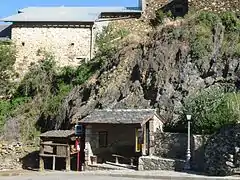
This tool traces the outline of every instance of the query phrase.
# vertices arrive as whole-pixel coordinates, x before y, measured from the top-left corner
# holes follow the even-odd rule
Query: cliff
[[[215,19],[216,16],[212,16],[207,13],[202,13],[183,19],[175,21],[171,21],[148,32],[147,37],[143,38],[133,33],[122,40],[122,45],[117,52],[107,60],[102,68],[82,86],[76,87],[69,95],[65,101],[56,127],[66,126],[79,120],[90,113],[96,108],[156,108],[163,117],[170,121],[175,121],[179,117],[182,105],[186,98],[202,89],[209,88],[213,86],[232,86],[239,88],[240,83],[239,78],[240,73],[239,64],[240,57],[239,50],[239,31],[231,30],[225,23],[223,18],[222,22]]]

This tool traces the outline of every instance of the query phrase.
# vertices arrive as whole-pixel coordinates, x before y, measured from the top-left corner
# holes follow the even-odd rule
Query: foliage
[[[221,22],[221,20],[218,14],[211,12],[207,11],[203,11],[198,14],[197,15],[195,19],[196,24],[204,25],[205,26],[209,26],[211,28],[215,27],[217,24]]]
[[[221,14],[220,15],[221,20],[223,25],[224,25],[227,32],[236,32],[240,33],[240,20],[235,13],[231,12],[227,11],[229,12],[224,12]]]
[[[9,94],[8,90],[10,89],[11,82],[10,80],[13,75],[14,75],[14,71],[13,66],[15,62],[15,49],[13,45],[9,42],[0,42],[0,95],[5,95]]]
[[[88,63],[83,64],[77,68],[66,67],[62,68],[58,68],[55,63],[54,58],[50,53],[45,53],[45,58],[37,63],[32,65],[27,73],[18,85],[17,89],[10,100],[4,100],[0,101],[0,132],[8,117],[15,117],[21,115],[23,118],[20,123],[21,127],[20,128],[21,136],[23,140],[35,140],[41,130],[45,128],[46,125],[52,125],[56,121],[56,117],[59,112],[62,102],[74,86],[80,85],[84,83],[101,67],[102,63],[101,59],[96,59]],[[47,128],[50,129],[54,127],[50,126]],[[38,125],[41,124],[43,127]],[[40,123],[38,121],[43,121]]]
[[[110,24],[110,25],[104,27],[101,33],[97,34],[96,43],[98,50],[98,54],[102,56],[108,56],[114,54],[119,44],[119,40],[120,40],[129,34],[129,31],[123,28],[118,29],[114,28],[114,26]]]
[[[186,114],[192,114],[192,132],[198,134],[211,134],[217,131],[222,127],[226,125],[233,124],[237,123],[240,119],[239,120],[240,114],[240,93],[232,92],[224,91],[226,90],[219,88],[221,89],[217,89],[203,90],[197,94],[190,97],[184,102],[184,106],[180,120],[177,124],[173,125],[173,129],[178,129],[178,131],[186,131],[187,126]]]
[[[172,19],[174,18],[171,11],[165,12],[161,9],[157,9],[155,13],[156,15],[155,19],[152,20],[152,24],[153,26],[157,26],[162,24],[164,23],[164,19],[167,18]]]

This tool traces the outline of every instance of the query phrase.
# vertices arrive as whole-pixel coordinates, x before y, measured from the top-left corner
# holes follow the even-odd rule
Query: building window
[[[107,147],[107,139],[108,135],[106,131],[101,131],[103,132],[99,132],[99,146],[100,148]]]
[[[25,42],[22,42],[22,46],[25,46]]]
[[[74,43],[71,43],[71,46],[74,46]]]

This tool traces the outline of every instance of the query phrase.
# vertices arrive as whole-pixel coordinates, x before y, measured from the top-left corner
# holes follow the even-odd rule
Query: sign
[[[75,135],[78,136],[82,136],[83,134],[83,126],[81,125],[75,125]]]

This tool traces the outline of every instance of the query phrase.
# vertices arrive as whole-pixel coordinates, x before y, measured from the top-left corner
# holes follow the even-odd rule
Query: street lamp
[[[190,135],[191,121],[192,116],[189,114],[186,115],[186,116],[188,123],[188,141],[187,146],[186,159],[185,170],[189,170],[191,169],[190,162],[191,156],[190,141]]]

